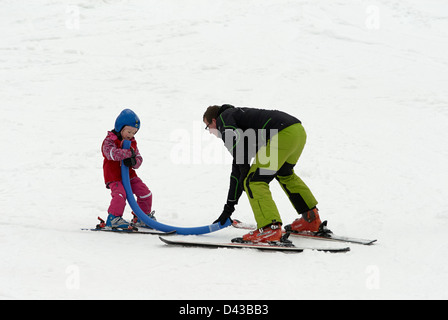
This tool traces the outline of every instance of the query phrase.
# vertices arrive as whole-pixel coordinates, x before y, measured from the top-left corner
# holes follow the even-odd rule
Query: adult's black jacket
[[[274,135],[285,128],[300,122],[298,119],[284,112],[276,110],[270,110],[242,107],[235,107],[227,104],[220,107],[216,121],[217,128],[226,147],[233,156],[233,160],[227,204],[232,205],[237,204],[243,190],[243,181],[249,171],[251,159],[255,156],[259,149]]]

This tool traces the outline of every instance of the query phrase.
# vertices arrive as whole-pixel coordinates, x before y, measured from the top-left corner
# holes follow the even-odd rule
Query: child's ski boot
[[[152,229],[151,227],[147,226],[144,222],[140,220],[134,212],[132,212],[133,218],[131,221],[132,225],[136,227],[140,227]],[[147,214],[147,215],[149,218],[154,220],[157,221],[156,217],[155,216],[155,212],[154,210]]]
[[[117,229],[121,229],[138,230],[138,229],[125,220],[120,216],[115,216],[111,214],[109,214],[106,221],[105,226],[106,228]]]

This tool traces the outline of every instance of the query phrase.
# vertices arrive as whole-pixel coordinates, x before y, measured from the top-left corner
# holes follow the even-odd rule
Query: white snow
[[[239,1],[235,0],[203,1],[50,0],[22,1],[0,1],[0,123],[2,142],[0,173],[0,299],[443,299],[447,299],[448,266],[448,171],[446,166],[448,155],[448,6],[444,0],[295,1],[287,0]],[[202,114],[207,106],[222,103],[285,110],[301,119],[308,133],[307,145],[296,169],[317,196],[321,215],[336,234],[379,239],[375,246],[352,245],[349,254],[333,254],[309,251],[299,254],[267,253],[249,250],[179,248],[165,246],[156,236],[111,234],[81,231],[82,227],[94,227],[97,215],[105,218],[110,196],[103,183],[100,144],[120,111],[129,106],[139,115],[143,125],[136,137],[145,162],[137,172],[154,193],[154,208],[160,222],[177,226],[206,226],[219,216],[226,199],[230,168],[229,159],[222,142],[203,131]],[[271,189],[286,224],[298,217],[275,180]],[[252,223],[254,218],[244,194],[233,217]],[[245,231],[230,228],[201,237],[210,240],[227,240]],[[124,218],[130,218],[129,206]]]

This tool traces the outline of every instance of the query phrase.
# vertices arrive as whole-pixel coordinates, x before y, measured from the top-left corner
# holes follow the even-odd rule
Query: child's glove
[[[123,164],[128,167],[132,167],[137,163],[136,159],[136,155],[133,149],[131,147],[130,151],[131,149],[132,154],[130,158],[127,158],[123,160]]]

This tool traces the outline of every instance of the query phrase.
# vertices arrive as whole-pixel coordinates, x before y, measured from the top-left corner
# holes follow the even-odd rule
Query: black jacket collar
[[[235,108],[233,105],[227,104],[223,104],[218,111],[218,118],[219,116],[219,115],[223,113],[224,111],[228,109]]]

